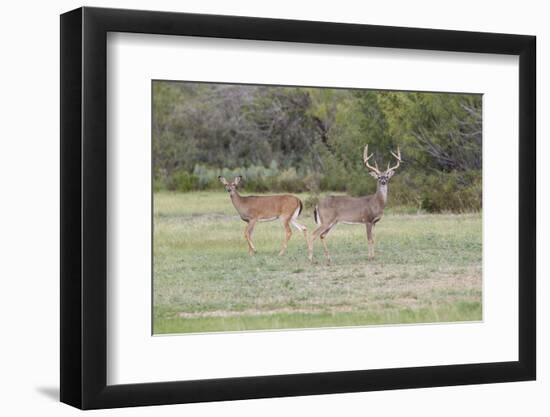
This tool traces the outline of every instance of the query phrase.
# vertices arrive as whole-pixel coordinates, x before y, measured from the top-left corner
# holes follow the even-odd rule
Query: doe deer
[[[337,196],[329,196],[320,201],[314,210],[315,221],[319,226],[312,234],[308,243],[309,259],[313,261],[313,243],[319,236],[324,247],[324,252],[329,264],[331,260],[325,238],[334,226],[339,223],[352,224],[365,224],[368,242],[368,256],[371,260],[374,256],[374,244],[373,229],[375,225],[382,217],[387,200],[389,179],[393,176],[402,161],[399,146],[396,154],[390,151],[391,155],[398,161],[391,168],[389,162],[385,171],[380,171],[376,162],[374,167],[368,163],[373,155],[368,156],[368,146],[366,144],[363,155],[364,162],[369,171],[370,175],[377,179],[377,190],[375,194],[361,197]]]
[[[297,219],[301,212],[303,207],[301,200],[295,196],[289,195],[257,196],[240,196],[237,191],[237,187],[243,176],[237,176],[232,182],[228,182],[224,177],[220,176],[218,178],[225,187],[226,191],[229,192],[232,203],[243,221],[247,223],[245,229],[244,236],[247,241],[250,255],[255,253],[256,249],[252,241],[252,233],[257,222],[270,221],[281,219],[285,230],[285,237],[279,255],[283,255],[287,248],[288,242],[292,235],[290,223],[298,230],[302,231],[307,243],[307,228],[303,225],[298,223]]]

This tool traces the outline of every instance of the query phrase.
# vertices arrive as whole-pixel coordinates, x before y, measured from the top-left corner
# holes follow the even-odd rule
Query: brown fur
[[[273,218],[279,218],[286,215],[292,216],[296,210],[300,208],[301,202],[297,197],[290,195],[256,196],[241,196],[235,191],[231,196],[231,200],[242,219],[246,221],[253,219],[261,220]]]

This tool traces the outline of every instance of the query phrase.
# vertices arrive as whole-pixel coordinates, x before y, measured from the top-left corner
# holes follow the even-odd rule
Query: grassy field
[[[154,193],[154,334],[316,327],[324,327],[482,320],[482,227],[481,214],[403,214],[410,210],[387,209],[384,217],[375,228],[376,258],[368,261],[365,227],[360,225],[338,225],[327,238],[332,257],[332,265],[326,265],[320,242],[316,242],[314,264],[308,262],[305,239],[295,229],[285,257],[277,257],[284,234],[280,221],[257,224],[253,237],[258,253],[250,258],[243,234],[245,224],[237,215],[226,192],[170,193]],[[303,210],[300,220],[312,232],[315,227],[311,210]]]

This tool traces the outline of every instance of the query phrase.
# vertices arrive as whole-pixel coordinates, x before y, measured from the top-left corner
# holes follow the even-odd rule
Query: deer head
[[[365,165],[369,170],[370,175],[377,179],[380,185],[387,185],[390,178],[394,175],[395,171],[399,166],[402,161],[399,146],[397,149],[397,154],[391,151],[390,152],[393,157],[396,158],[397,162],[395,165],[390,167],[390,163],[388,161],[387,169],[384,171],[380,171],[376,162],[374,166],[370,165],[368,161],[369,161],[373,154],[368,155],[368,143],[365,147],[363,156]]]
[[[228,182],[224,177],[220,176],[218,178],[223,185],[225,186],[225,190],[230,193],[234,193],[236,190],[237,186],[240,182],[242,178],[242,176],[237,176],[232,182]]]

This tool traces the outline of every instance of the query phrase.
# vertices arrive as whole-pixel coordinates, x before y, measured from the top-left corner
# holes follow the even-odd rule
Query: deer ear
[[[373,171],[369,171],[369,174],[373,177],[377,179],[378,179],[378,175],[377,173]]]
[[[236,178],[235,176],[234,183],[236,185],[238,185],[240,182],[242,178],[242,176],[237,176]]]
[[[388,178],[390,178],[394,175],[395,171],[391,170],[389,171],[387,171],[386,174]]]
[[[218,178],[223,185],[227,185],[228,184],[227,180],[223,177],[222,176],[218,176]]]

